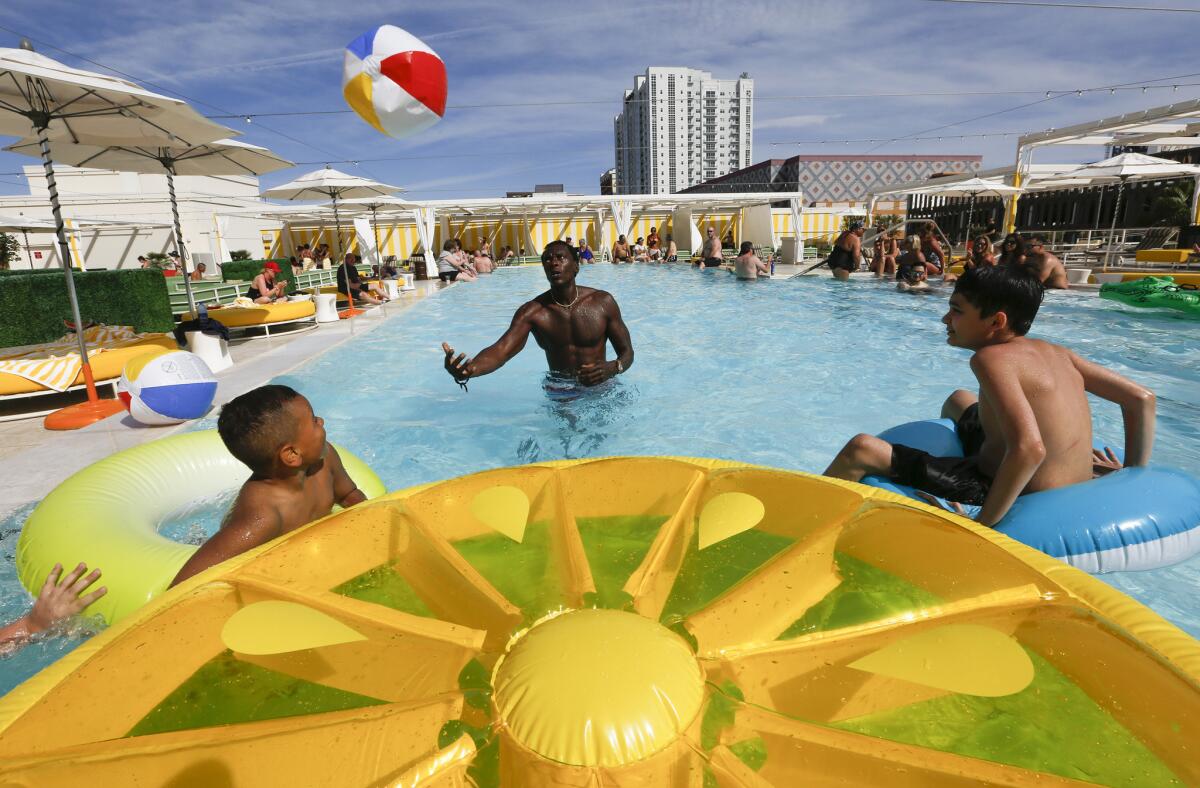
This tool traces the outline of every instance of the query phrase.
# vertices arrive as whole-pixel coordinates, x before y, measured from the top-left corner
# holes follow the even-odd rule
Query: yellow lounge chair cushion
[[[1186,249],[1143,249],[1136,252],[1135,257],[1136,261],[1141,262],[1164,263],[1185,263],[1188,259],[1190,251]]]
[[[169,350],[178,350],[178,345],[170,334],[151,334],[95,355],[89,361],[97,385],[120,377],[127,361],[154,348],[163,348]],[[51,390],[36,382],[10,373],[0,373],[0,396],[31,393]],[[70,386],[82,385],[85,381],[81,370]]]
[[[263,325],[302,319],[314,315],[316,310],[315,303],[311,300],[258,304],[251,308],[235,308],[209,309],[208,316],[230,328]],[[192,319],[190,313],[183,315],[183,320]]]

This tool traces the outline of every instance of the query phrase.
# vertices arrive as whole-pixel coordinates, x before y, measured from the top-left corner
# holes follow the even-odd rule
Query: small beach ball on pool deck
[[[217,388],[217,380],[207,365],[200,357],[185,351],[169,351],[161,354],[151,353],[131,359],[126,365],[118,385],[118,396],[125,405],[133,419],[144,425],[170,425],[204,416],[210,410]]]
[[[429,46],[405,30],[389,25],[382,25],[358,37],[348,45],[344,56],[343,79],[343,96],[357,114],[382,133],[396,138],[413,134],[435,124],[444,115],[447,95],[447,82],[445,64]]]

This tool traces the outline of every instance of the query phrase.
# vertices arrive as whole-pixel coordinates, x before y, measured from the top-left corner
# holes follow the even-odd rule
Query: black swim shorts
[[[452,282],[456,280],[460,272],[456,270],[452,271],[444,272],[439,272],[439,279],[443,282]]]
[[[722,258],[705,258],[702,264],[706,267],[716,267],[721,266],[723,262]]]
[[[964,457],[935,457],[923,451],[899,444],[893,445],[890,479],[951,501],[982,506],[993,480],[978,468],[978,453],[983,444],[984,434],[979,415],[979,405],[975,403],[966,409],[956,424],[956,431],[964,450]]]

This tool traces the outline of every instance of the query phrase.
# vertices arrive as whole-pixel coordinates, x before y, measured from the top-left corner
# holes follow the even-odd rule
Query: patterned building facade
[[[908,182],[919,181],[940,174],[978,172],[982,163],[982,155],[918,155],[798,155],[790,158],[766,160],[721,177],[709,180],[682,191],[686,193],[711,193],[802,190],[808,204],[822,206],[838,203],[865,203],[873,191]],[[878,207],[881,212],[903,209],[904,200],[883,201]]]

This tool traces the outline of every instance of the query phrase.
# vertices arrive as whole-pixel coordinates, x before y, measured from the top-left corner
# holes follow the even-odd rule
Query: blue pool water
[[[611,291],[619,301],[635,345],[636,362],[626,376],[572,400],[548,395],[544,387],[545,358],[534,342],[497,374],[471,381],[465,394],[442,369],[441,341],[473,354],[503,333],[517,305],[545,288],[539,268],[502,271],[475,284],[460,284],[423,301],[384,325],[276,380],[301,390],[325,419],[330,438],[362,456],[392,489],[494,467],[552,459],[624,454],[675,454],[718,457],[819,472],[848,437],[859,431],[874,433],[897,423],[936,416],[943,399],[955,388],[974,388],[967,352],[946,346],[940,319],[948,292],[923,297],[897,293],[891,283],[869,281],[840,284],[825,278],[740,282],[723,272],[698,272],[685,266],[621,267],[598,265],[584,268],[579,281]],[[1154,462],[1197,472],[1200,462],[1200,324],[1168,314],[1135,311],[1083,293],[1050,293],[1030,335],[1059,342],[1154,389],[1160,400]],[[1195,600],[1200,564],[1199,558],[1165,570],[1102,577],[1200,637],[1200,603]],[[11,563],[16,531],[26,515],[18,512],[1,522],[0,603],[10,614],[28,601],[15,590]],[[174,537],[195,540],[216,527],[225,503],[210,502],[176,518],[164,528]],[[1093,404],[1097,434],[1121,441],[1120,410],[1107,403]],[[12,663],[0,663],[0,692],[19,682]]]

